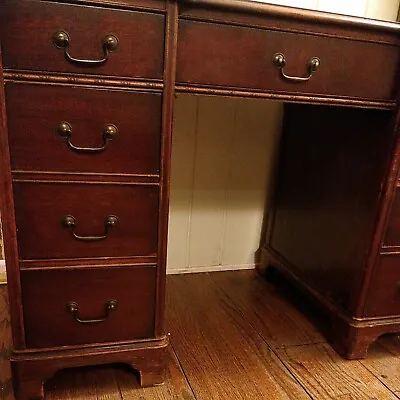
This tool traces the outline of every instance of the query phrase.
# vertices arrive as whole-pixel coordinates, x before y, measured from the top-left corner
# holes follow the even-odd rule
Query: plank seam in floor
[[[176,358],[180,369],[182,373],[185,378],[186,382],[192,393],[194,398],[197,400],[198,399],[189,379],[182,364],[180,359],[179,359],[178,355],[173,346],[171,341],[170,340],[169,344]]]
[[[236,309],[241,314],[248,325],[261,339],[267,346],[273,354],[277,357],[279,361],[284,367],[297,384],[301,387],[311,400],[315,400],[310,393],[303,385],[299,380],[289,368],[274,349],[259,332],[253,325],[246,316],[240,307],[239,308],[229,295],[212,277],[212,273],[207,273],[210,275],[211,281],[215,284],[216,288],[223,292],[224,294],[229,300]]]

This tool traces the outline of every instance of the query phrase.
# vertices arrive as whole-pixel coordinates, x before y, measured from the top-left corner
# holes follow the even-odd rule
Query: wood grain
[[[119,389],[123,399],[134,400],[195,400],[195,398],[180,366],[177,358],[172,349],[170,349],[167,358],[167,365],[166,380],[164,385],[157,386],[149,388],[141,388],[129,370],[120,368],[115,370],[119,385]]]
[[[270,346],[275,347],[309,344],[326,341],[316,327],[316,315],[312,315],[311,309],[301,303],[307,303],[301,296],[290,293],[285,293],[285,288],[275,282],[271,284],[265,281],[254,271],[234,271],[236,272],[217,273],[209,275],[212,279],[228,296],[238,309],[244,314],[246,319]]]
[[[11,336],[11,326],[8,308],[9,306],[8,302],[7,285],[0,285],[0,398],[3,400],[13,398],[10,366],[8,360],[11,353],[11,347],[12,343]]]
[[[318,344],[316,345],[293,347],[277,350],[278,356],[303,386],[307,388],[308,393],[315,399],[322,400],[332,399],[349,400],[394,400],[399,398],[388,389],[370,372],[357,360],[353,361],[343,360],[328,344]]]
[[[400,357],[394,354],[384,345],[385,341],[381,339],[380,341],[372,345],[368,353],[368,357],[364,360],[360,360],[363,366],[367,369],[388,388],[392,391],[400,393]],[[390,336],[392,341],[391,345],[387,345],[394,349],[394,353],[400,354],[400,348],[398,340],[395,341],[394,336]]]
[[[198,400],[208,400],[228,398],[232,400],[277,399],[309,399],[309,397],[283,366],[279,360],[257,333],[247,322],[230,300],[213,282],[208,273],[195,275],[169,276],[167,298],[167,321],[173,334],[171,338],[172,345],[191,384],[194,394]]]
[[[104,367],[93,367],[78,369],[67,370],[57,373],[53,379],[46,384],[46,400],[76,399],[81,400],[85,399],[90,400],[119,400],[123,397],[120,394],[119,388],[115,373],[115,369],[109,366]]]

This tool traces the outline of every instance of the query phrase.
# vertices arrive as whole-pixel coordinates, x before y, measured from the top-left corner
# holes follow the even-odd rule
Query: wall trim
[[[167,270],[167,275],[183,274],[192,273],[218,272],[227,271],[244,270],[255,269],[257,264],[244,264],[242,265],[220,265],[201,267],[178,268],[171,268]]]

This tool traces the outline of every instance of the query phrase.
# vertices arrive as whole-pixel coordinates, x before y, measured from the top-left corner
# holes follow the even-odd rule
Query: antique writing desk
[[[12,364],[17,399],[40,398],[43,394],[42,384],[60,368],[117,362],[128,363],[139,371],[142,386],[162,382],[167,342],[163,323],[172,119],[174,91],[201,94],[267,98],[286,102],[274,203],[263,242],[261,268],[273,265],[293,280],[329,312],[332,322],[332,345],[346,358],[364,357],[370,343],[383,333],[400,330],[400,199],[397,187],[399,155],[398,135],[399,27],[394,24],[236,0],[58,0],[3,0],[0,7],[1,70],[0,189],[14,345]]]

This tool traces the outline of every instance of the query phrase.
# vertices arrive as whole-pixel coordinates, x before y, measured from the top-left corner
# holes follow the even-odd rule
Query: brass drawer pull
[[[94,324],[98,323],[103,322],[109,318],[111,311],[115,311],[117,306],[117,301],[115,300],[110,300],[106,302],[105,307],[105,316],[101,318],[91,319],[83,319],[79,318],[79,307],[78,303],[74,302],[69,302],[67,305],[67,311],[71,313],[72,313],[73,317],[78,323],[87,324]]]
[[[319,58],[317,57],[313,57],[310,59],[308,69],[309,67],[309,75],[306,77],[297,77],[286,75],[283,69],[286,63],[286,61],[285,56],[281,53],[276,53],[273,58],[274,63],[280,71],[282,77],[289,81],[294,82],[303,82],[308,81],[317,70],[320,66],[321,62]]]
[[[107,61],[110,52],[113,52],[117,50],[119,46],[119,41],[117,37],[113,35],[107,35],[103,38],[102,42],[103,54],[104,52],[103,58],[98,60],[80,59],[75,58],[71,56],[69,52],[70,40],[68,33],[61,30],[54,33],[52,37],[52,40],[55,46],[61,49],[64,49],[64,54],[66,59],[72,63],[87,66],[94,66],[101,65]]]
[[[103,146],[95,148],[87,147],[79,147],[74,145],[71,140],[72,130],[72,126],[68,122],[62,121],[56,129],[56,130],[60,136],[66,139],[67,147],[72,150],[79,153],[95,153],[104,151],[107,147],[110,140],[111,140],[117,135],[118,131],[117,127],[112,124],[108,124],[104,127],[102,135],[103,137]]]
[[[104,235],[98,236],[82,236],[75,233],[74,230],[76,226],[76,222],[75,218],[71,215],[67,215],[63,217],[62,224],[63,222],[64,227],[68,228],[72,230],[72,234],[75,239],[83,241],[98,241],[106,239],[108,234],[109,229],[114,227],[118,224],[118,220],[116,216],[111,215],[106,217],[104,221],[105,231]]]

